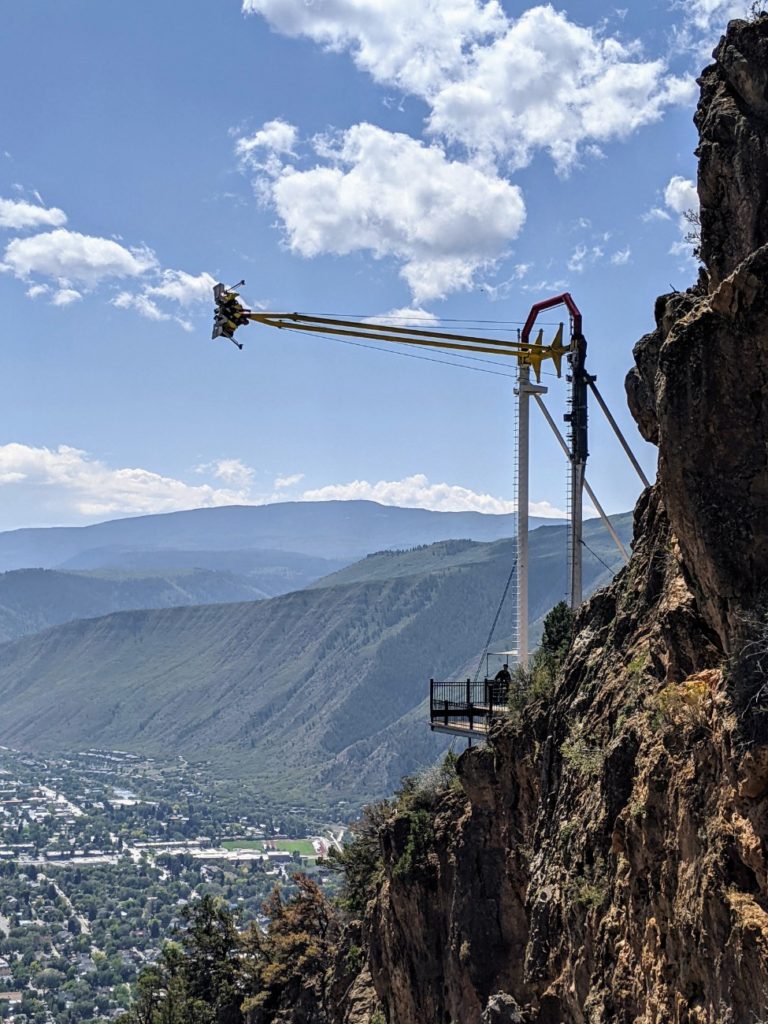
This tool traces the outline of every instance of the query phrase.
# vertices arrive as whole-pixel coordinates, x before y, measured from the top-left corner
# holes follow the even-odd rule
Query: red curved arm
[[[567,307],[573,318],[573,335],[578,338],[582,333],[582,315],[569,293],[564,293],[537,303],[532,306],[527,319],[521,333],[521,342],[525,344],[529,343],[531,331],[539,313],[547,309],[563,304]]]

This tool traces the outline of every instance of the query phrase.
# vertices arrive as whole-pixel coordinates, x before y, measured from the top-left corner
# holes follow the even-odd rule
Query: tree
[[[283,1019],[283,1011],[294,1010],[295,1019],[323,1021],[327,1019],[327,1002],[330,970],[338,942],[340,922],[333,908],[315,882],[302,874],[295,874],[291,877],[299,892],[288,901],[284,902],[280,889],[276,888],[265,902],[264,911],[270,922],[266,936],[253,924],[243,940],[244,950],[243,957],[248,989],[255,993],[245,1000],[242,1007],[254,1024],[269,1024],[274,1020]],[[322,1016],[318,1018],[311,1008],[320,1008]]]
[[[234,917],[221,899],[205,895],[201,900],[184,911],[188,926],[181,936],[181,944],[186,957],[185,970],[189,996],[215,1009],[215,1021],[221,1024],[238,1024],[242,1019],[239,1008],[242,997],[237,990],[237,956],[239,940]]]
[[[575,613],[565,601],[561,601],[552,608],[545,618],[542,639],[540,647],[545,653],[552,656],[559,661],[563,660],[573,641],[575,622]]]
[[[58,991],[65,980],[65,975],[60,971],[50,968],[42,969],[35,977],[34,982],[37,988],[52,991]]]

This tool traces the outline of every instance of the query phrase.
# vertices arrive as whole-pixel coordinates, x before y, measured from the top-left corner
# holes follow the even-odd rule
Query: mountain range
[[[320,502],[288,502],[257,506],[230,506],[120,519],[83,527],[31,528],[0,533],[0,571],[31,567],[64,569],[125,568],[224,568],[232,570],[231,555],[248,551],[293,553],[351,562],[377,550],[408,547],[454,538],[491,541],[516,535],[516,515],[493,515],[474,512],[442,512],[382,505],[371,501],[324,501]],[[553,523],[551,519],[532,518],[530,528]],[[226,564],[217,562],[219,555]]]
[[[390,791],[403,773],[431,760],[446,744],[428,730],[423,709],[430,676],[446,678],[478,659],[514,561],[516,544],[510,539],[486,543],[454,540],[369,556],[298,591],[255,602],[120,612],[95,619],[82,618],[0,646],[0,743],[38,752],[71,749],[95,743],[156,755],[175,753],[211,762],[221,773],[258,780],[263,791],[276,799],[327,806],[342,800],[355,804]],[[537,621],[566,593],[566,527],[548,526],[530,533],[531,619]],[[609,579],[619,559],[603,525],[595,521],[585,524],[585,586],[592,587]],[[511,628],[512,608],[504,608],[494,642],[503,643]],[[613,519],[625,542],[632,531],[630,515]]]

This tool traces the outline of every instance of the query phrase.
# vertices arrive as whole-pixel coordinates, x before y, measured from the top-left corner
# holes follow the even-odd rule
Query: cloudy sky
[[[569,289],[583,311],[591,369],[651,474],[655,453],[641,442],[624,408],[623,381],[634,342],[652,326],[653,299],[661,291],[688,286],[697,271],[684,240],[686,211],[695,208],[695,79],[728,19],[751,6],[734,0],[647,0],[618,7],[596,0],[551,6],[492,0],[172,0],[117,5],[83,0],[29,0],[3,6],[4,57],[0,71],[0,287],[5,359],[0,444],[0,527],[81,523],[119,516],[229,503],[357,497],[430,508],[508,511],[512,505],[513,363],[496,365],[357,346],[248,326],[245,351],[210,339],[210,287],[217,280],[247,279],[246,300],[263,308],[399,317],[401,323],[451,322],[451,330],[513,332],[534,301]],[[595,411],[589,478],[609,512],[632,507],[639,484]],[[532,511],[552,515],[565,506],[566,467],[543,423],[533,424]],[[563,412],[564,382],[546,376],[552,411]]]

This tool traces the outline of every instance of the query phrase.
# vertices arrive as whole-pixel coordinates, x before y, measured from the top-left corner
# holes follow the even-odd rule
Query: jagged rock
[[[705,70],[700,80],[702,92],[695,120],[700,132],[701,253],[708,273],[687,293],[662,296],[656,304],[656,330],[642,339],[634,349],[636,365],[626,378],[629,406],[644,437],[659,445],[659,478],[668,514],[682,554],[682,560],[700,608],[728,653],[742,642],[744,615],[760,600],[768,567],[768,531],[764,528],[768,506],[768,290],[768,16],[751,23],[734,21],[715,51],[716,63]]]
[[[706,69],[699,80],[702,92],[695,122],[700,134],[698,187],[701,206],[701,256],[709,272],[713,290],[745,259],[768,240],[768,16],[755,22],[733,21],[714,53],[716,63]]]
[[[699,296],[698,290],[681,293],[676,292],[661,296],[656,301],[654,313],[657,328],[642,338],[636,345],[633,351],[636,365],[628,372],[625,383],[629,408],[644,439],[652,444],[659,444],[659,429],[656,405],[656,398],[659,352],[673,324],[695,306]]]
[[[760,599],[768,569],[768,356],[768,245],[764,245],[741,263],[708,298],[703,299],[673,326],[659,351],[656,410],[659,426],[659,476],[669,517],[682,552],[682,559],[703,613],[729,653],[742,635],[741,623],[746,612]]]
[[[489,999],[486,1008],[481,1017],[481,1024],[524,1024],[524,1018],[519,1005],[513,997],[504,993],[498,993]]]

